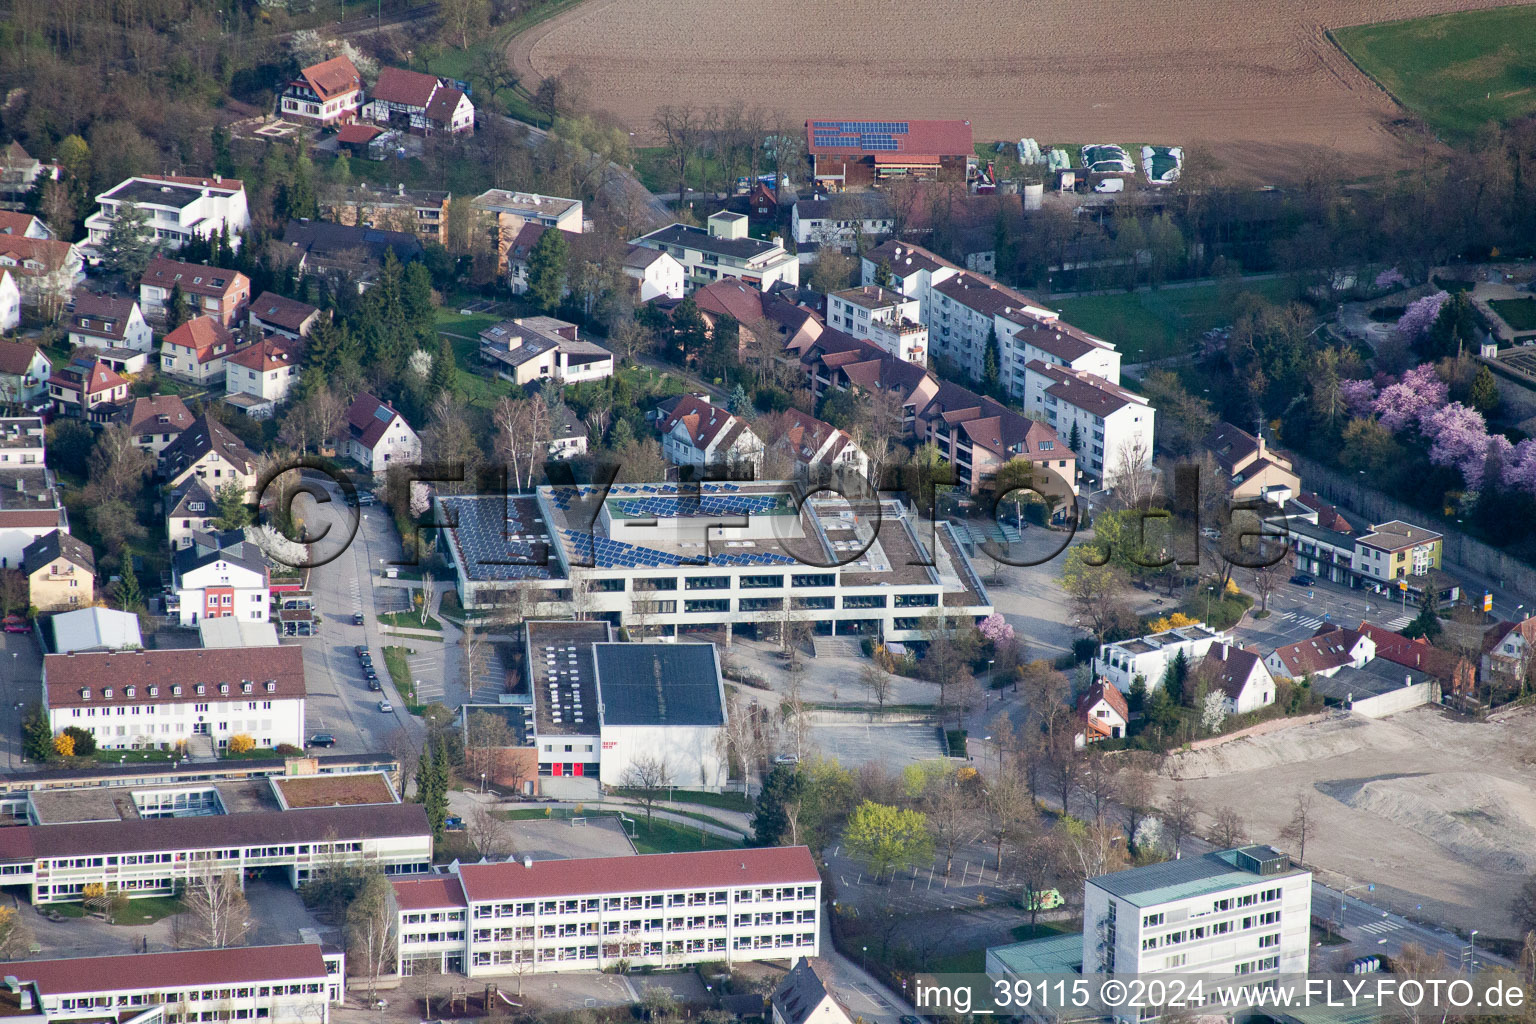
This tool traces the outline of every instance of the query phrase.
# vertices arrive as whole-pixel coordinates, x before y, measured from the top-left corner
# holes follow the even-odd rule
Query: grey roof
[[[131,179],[108,192],[104,197],[110,200],[132,202],[137,205],[153,205],[181,209],[202,198],[202,188],[171,182],[160,182]]]
[[[624,725],[669,725],[714,726],[725,722],[720,683],[714,645],[681,643],[631,644],[602,643],[594,645],[603,726]]]
[[[50,620],[53,642],[48,653],[66,654],[74,652],[112,650],[142,647],[143,643],[137,614],[100,607],[91,607],[55,614]]]
[[[1416,670],[1377,657],[1358,669],[1347,665],[1332,676],[1313,677],[1312,689],[1324,697],[1338,700],[1361,699],[1377,696],[1411,685],[1429,681],[1434,677],[1429,673]]]
[[[1261,878],[1281,878],[1303,873],[1301,869],[1293,868],[1264,875],[1237,866],[1237,850],[1227,850],[1135,868],[1089,879],[1087,883],[1137,906],[1148,906],[1253,884]],[[1264,851],[1265,847],[1243,848]]]
[[[709,253],[728,256],[740,259],[751,259],[780,248],[773,243],[751,238],[735,239],[713,236],[703,229],[680,224],[673,224],[644,236],[639,243],[653,246],[659,244],[675,245]]]
[[[24,571],[29,575],[59,558],[63,557],[92,573],[95,569],[94,552],[88,544],[60,530],[54,530],[30,542],[24,549],[22,558]]]
[[[997,959],[1008,972],[1014,974],[1032,974],[1081,973],[1083,961],[1083,937],[1081,932],[1071,932],[987,949],[988,954]]]
[[[387,251],[392,249],[400,262],[406,263],[420,256],[423,250],[419,240],[412,234],[359,226],[348,226],[329,222],[289,220],[284,229],[283,243],[320,259],[351,259],[355,253],[364,253],[367,259],[382,264]]]

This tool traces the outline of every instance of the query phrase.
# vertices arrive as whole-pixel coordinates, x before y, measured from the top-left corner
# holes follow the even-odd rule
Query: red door
[[[555,777],[560,777],[563,773],[563,764],[557,762],[552,765],[552,775]]]
[[[580,777],[584,775],[584,763],[575,763],[571,766],[572,770],[571,774],[575,776]]]

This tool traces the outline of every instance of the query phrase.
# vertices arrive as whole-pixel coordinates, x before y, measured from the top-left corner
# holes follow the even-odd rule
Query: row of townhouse
[[[1026,413],[1050,424],[1064,439],[1076,432],[1078,468],[1111,487],[1123,467],[1149,464],[1152,457],[1155,411],[1145,399],[1120,385],[1120,355],[1112,344],[1062,322],[1058,314],[1019,292],[956,265],[917,245],[891,240],[865,253],[861,260],[862,284],[867,290],[889,274],[887,289],[915,303],[930,357],[942,357],[971,379],[980,379],[991,347],[1000,378],[1010,395],[1020,400]]]
[[[819,955],[821,884],[813,859],[805,846],[603,858],[454,865],[449,874],[395,879],[393,886],[398,974],[459,973],[473,978],[577,970],[603,970],[617,966],[673,968],[715,961],[729,963]]]
[[[6,983],[0,990],[0,1015],[30,1024],[86,1024],[110,1019],[125,1024],[192,1024],[215,1021],[244,1021],[262,1024],[329,1024],[331,1006],[344,1002],[346,986],[345,954],[338,950],[328,951],[316,942],[294,944],[20,961],[0,964]]]
[[[891,640],[921,639],[923,617],[939,613],[978,620],[992,611],[990,599],[961,542],[948,524],[919,520],[898,500],[810,498],[792,481],[748,483],[625,484],[607,491],[591,487],[540,487],[531,495],[439,496],[435,502],[441,521],[457,524],[443,532],[445,548],[465,607],[520,607],[528,614],[561,615],[576,607],[583,615],[630,628],[632,635],[674,637],[739,625],[757,632],[778,630],[786,619],[806,621],[823,634],[883,636]]]

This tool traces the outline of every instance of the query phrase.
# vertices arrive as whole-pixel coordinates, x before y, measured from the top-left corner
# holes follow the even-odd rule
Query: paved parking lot
[[[937,726],[918,724],[840,724],[836,725],[813,725],[810,732],[810,745],[826,757],[834,758],[845,768],[856,770],[865,763],[878,762],[897,773],[908,763],[941,757],[945,755]]]

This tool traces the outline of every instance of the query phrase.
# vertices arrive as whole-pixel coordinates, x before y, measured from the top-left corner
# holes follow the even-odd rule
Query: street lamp
[[[481,783],[480,792],[483,794],[485,791],[486,773],[481,771],[480,776]]]
[[[1374,892],[1374,884],[1370,883],[1361,883],[1344,889],[1339,891],[1338,896],[1338,905],[1336,917],[1336,931],[1342,929],[1342,920],[1344,908],[1344,898],[1347,893],[1356,889],[1364,888],[1369,892]]]
[[[1475,971],[1475,938],[1478,933],[1478,929],[1472,929],[1469,935],[1469,956],[1468,967],[1469,971]]]
[[[862,953],[861,959],[863,968],[867,971],[867,945],[861,947]]]
[[[995,659],[989,659],[987,663],[988,667],[989,686],[997,689],[993,667],[995,663]],[[1000,701],[1003,699],[1002,693],[1000,688],[998,688],[998,697]]]

